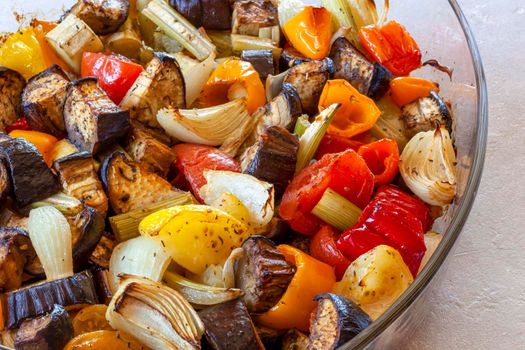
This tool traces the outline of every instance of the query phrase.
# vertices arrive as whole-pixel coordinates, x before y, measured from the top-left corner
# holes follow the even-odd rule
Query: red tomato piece
[[[310,252],[311,256],[325,263],[334,267],[337,279],[340,280],[343,276],[347,268],[350,264],[350,260],[346,258],[336,246],[336,240],[338,239],[339,235],[334,228],[328,225],[324,225],[312,238],[310,244]]]
[[[25,117],[21,117],[13,123],[7,127],[6,128],[6,133],[10,133],[14,130],[31,130],[31,128],[28,123]]]
[[[140,74],[144,69],[141,65],[134,63],[125,57],[117,55],[108,55],[100,53],[84,52],[81,64],[81,77],[93,76],[98,78],[98,84],[107,94],[110,99],[117,104],[119,104]]]
[[[178,170],[182,173],[189,184],[194,195],[200,200],[199,190],[206,182],[203,172],[209,170],[219,170],[239,172],[241,171],[239,163],[226,154],[215,148],[210,146],[191,144],[179,144],[172,147],[177,156],[177,160],[175,164]]]

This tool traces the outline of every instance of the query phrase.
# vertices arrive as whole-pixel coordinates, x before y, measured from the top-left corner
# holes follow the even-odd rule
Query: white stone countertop
[[[525,96],[525,0],[458,0],[472,28],[481,52],[488,83],[489,99],[489,137],[484,172],[477,198],[470,216],[457,244],[453,256],[449,257],[447,270],[443,273],[440,284],[431,291],[432,303],[427,306],[427,315],[423,323],[407,341],[405,348],[410,350],[441,349],[525,349],[525,180]],[[2,30],[13,27],[12,9],[29,11],[64,3],[56,0],[42,0],[24,1],[0,0],[1,17],[0,26]]]

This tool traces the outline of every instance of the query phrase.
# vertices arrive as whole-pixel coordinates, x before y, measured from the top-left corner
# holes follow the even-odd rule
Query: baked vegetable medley
[[[299,0],[80,0],[56,22],[34,19],[0,40],[0,343],[15,349],[49,350],[54,349],[256,349],[313,350],[336,349],[360,333],[384,313],[413,282],[439,244],[442,236],[431,228],[455,198],[456,187],[455,124],[449,105],[440,95],[439,84],[417,76],[423,64],[420,46],[403,25],[387,18],[388,0],[378,12],[372,0],[322,0],[320,6],[307,6]]]

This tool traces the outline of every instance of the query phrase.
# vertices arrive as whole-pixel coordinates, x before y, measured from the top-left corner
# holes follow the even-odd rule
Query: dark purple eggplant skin
[[[303,55],[292,46],[288,46],[283,49],[281,54],[279,62],[281,71],[284,71],[296,65],[307,62],[312,60]]]
[[[318,302],[322,300],[327,300],[332,303],[337,313],[337,336],[336,343],[329,349],[334,349],[342,345],[350,340],[369,326],[372,322],[369,316],[350,300],[342,296],[332,293],[324,293],[316,296],[314,300]],[[310,338],[312,338],[312,330],[317,320],[315,317],[311,323],[310,328],[311,334]]]
[[[98,300],[91,272],[87,270],[65,278],[28,286],[5,294],[6,312],[5,325],[7,329],[18,328],[24,319],[33,318],[51,312],[56,303],[65,307],[77,305],[92,304],[97,304]]]
[[[203,27],[209,30],[226,30],[231,29],[231,12],[229,0],[170,0],[169,2],[171,6],[181,14],[196,27]]]
[[[0,159],[0,210],[3,206],[4,200],[8,195],[10,192],[11,188],[11,184],[9,175],[7,167],[4,161],[5,160]]]
[[[296,88],[291,84],[287,83],[283,83],[281,86],[281,92],[286,98],[288,105],[289,112],[292,122],[285,127],[289,130],[288,131],[292,132],[294,127],[295,127],[295,123],[298,117],[303,114],[303,111],[300,97],[298,93]],[[266,108],[268,109],[272,105],[267,103]]]
[[[76,272],[85,268],[93,251],[102,237],[104,231],[105,223],[104,219],[100,213],[95,209],[91,207],[87,207],[78,215],[77,219],[80,224],[81,230],[80,236],[73,247],[73,257],[74,269]]]
[[[170,0],[169,3],[171,7],[172,7],[183,16],[197,28],[202,27],[202,5],[201,0]]]
[[[29,319],[23,322],[17,332],[14,344],[16,350],[52,350],[61,349],[73,338],[74,332],[71,318],[68,313],[61,305],[55,304],[51,313],[39,317],[34,319]]]
[[[374,65],[374,69],[369,89],[367,94],[371,99],[377,100],[384,96],[389,89],[391,80],[394,78],[393,74],[384,66],[376,62]]]
[[[273,54],[271,50],[243,50],[241,53],[241,60],[251,63],[255,70],[258,72],[260,79],[264,81],[269,74],[274,75],[275,73]]]
[[[7,127],[13,123],[20,117],[22,112],[21,107],[21,98],[22,92],[26,84],[26,79],[19,73],[6,67],[0,66],[0,132],[4,132],[6,127]]]
[[[0,158],[3,158],[8,168],[11,183],[13,197],[18,208],[22,208],[34,202],[49,197],[62,189],[57,178],[47,166],[36,147],[24,139],[20,138],[2,137],[0,140]]]
[[[98,267],[94,267],[92,270],[93,277],[98,298],[101,304],[109,305],[110,302],[113,295],[110,287],[109,280],[109,270],[105,268]]]
[[[445,126],[450,133],[452,134],[453,130],[453,118],[451,113],[447,105],[443,100],[435,91],[430,91],[430,95],[434,100],[437,104],[443,120],[445,121]]]
[[[206,339],[211,348],[215,350],[264,350],[264,347],[256,331],[250,316],[243,302],[238,299],[209,307],[199,312],[199,315],[205,326],[205,333]]]

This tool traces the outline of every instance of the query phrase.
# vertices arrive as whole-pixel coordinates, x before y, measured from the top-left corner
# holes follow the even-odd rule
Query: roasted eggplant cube
[[[26,319],[35,317],[52,311],[55,304],[73,308],[88,304],[97,304],[98,301],[91,272],[87,271],[83,271],[72,276],[25,287],[11,292],[5,293],[6,313],[5,325],[9,330],[18,327]]]
[[[3,207],[4,199],[8,196],[11,186],[8,169],[4,161],[0,158],[0,204],[0,209]]]
[[[88,77],[70,83],[67,90],[64,106],[64,120],[69,140],[81,150],[94,154],[101,150],[103,147],[109,145],[125,135],[126,135],[130,127],[130,117],[128,112],[121,109],[111,101],[105,92],[98,86],[96,78]]]
[[[30,319],[23,322],[17,332],[14,344],[17,350],[50,350],[61,349],[72,339],[74,334],[72,321],[67,311],[61,305],[55,304],[51,312],[33,319]]]
[[[205,326],[205,335],[208,342],[212,349],[217,350],[263,350],[264,348],[248,312],[244,304],[239,300],[234,300],[207,308],[198,313]]]
[[[113,0],[109,1],[105,0],[77,0],[77,3],[70,9],[68,13],[72,13],[82,20],[98,35],[104,35],[116,32],[119,28],[127,19],[129,11],[130,1],[126,0]]]
[[[46,198],[59,191],[61,187],[57,179],[47,166],[38,150],[32,144],[21,138],[3,137],[0,141],[0,158],[3,158],[8,169],[12,190],[13,197],[18,207],[22,208],[36,201]]]
[[[284,71],[296,65],[307,62],[312,60],[303,55],[296,49],[290,45],[283,48],[280,58],[280,67],[282,71]]]
[[[101,182],[97,174],[94,161],[91,155],[87,152],[79,152],[60,158],[54,162],[54,168],[58,174],[63,188],[66,193],[78,199],[88,206],[95,208],[101,215],[105,216],[108,208],[108,201]]]
[[[158,175],[165,179],[170,169],[171,164],[176,160],[176,156],[173,150],[158,140],[144,128],[135,123],[128,138],[126,150],[131,157],[145,169]]]
[[[287,332],[283,338],[281,350],[307,350],[309,339],[307,335],[303,333],[296,329],[292,329]]]
[[[352,302],[344,297],[330,293],[317,295],[315,299],[318,303],[317,309],[311,322],[310,327],[310,335],[307,350],[328,350],[335,349],[350,340],[370,325],[372,321],[368,315]]]
[[[132,120],[136,120],[148,127],[160,129],[160,126],[156,117],[159,110],[166,107],[185,108],[185,83],[182,73],[176,60],[172,57],[168,55],[160,53],[154,53],[154,57],[148,64],[145,69],[136,80],[123,99],[120,105],[123,109],[129,111]]]
[[[169,0],[169,4],[179,13],[183,16],[197,28],[202,27],[202,17],[203,9],[202,5],[201,0]],[[229,10],[229,3],[228,5],[228,12]]]
[[[254,68],[258,73],[260,78],[264,81],[269,74],[275,74],[275,65],[272,50],[243,50],[241,53],[241,60],[251,63]]]
[[[144,208],[154,203],[160,202],[180,195],[180,191],[173,188],[170,183],[161,177],[144,169],[128,158],[121,152],[115,152],[104,161],[101,169],[102,181],[109,198],[109,202],[115,214],[125,213],[135,209]]]
[[[324,60],[318,61],[311,61],[299,64],[291,68],[288,72],[284,80],[285,83],[289,83],[295,87],[300,98],[303,112],[314,116],[318,111],[318,102],[325,84],[328,80],[333,69],[332,59],[326,58]]]
[[[85,268],[93,252],[97,246],[104,232],[105,224],[104,219],[98,211],[90,207],[86,207],[75,218],[74,226],[79,228],[78,233],[73,239],[73,262],[75,271],[79,271]]]
[[[231,28],[231,14],[229,0],[170,0],[169,2],[171,6],[181,14],[197,28],[202,27],[208,30],[227,30]]]
[[[286,261],[285,257],[283,256],[272,241],[262,236],[252,236],[245,241],[242,246],[244,253],[243,257],[239,260],[235,270],[235,285],[244,292],[242,299],[250,313],[264,313],[276,304],[284,293],[295,273],[295,267]]]
[[[6,127],[15,122],[21,115],[21,98],[22,92],[26,84],[25,78],[17,72],[8,68],[0,66],[0,132],[4,132]]]
[[[260,137],[255,146],[255,153],[251,161],[243,172],[254,176],[261,180],[273,183],[277,197],[283,194],[286,187],[294,175],[297,158],[299,143],[297,136],[292,134],[285,128],[278,126],[271,126]]]
[[[233,5],[232,26],[232,34],[241,34],[259,37],[259,28],[269,27],[278,25],[278,18],[277,9],[271,0],[236,0]]]
[[[412,137],[419,132],[424,131],[428,131],[434,129],[436,124],[444,125],[451,134],[453,131],[453,121],[452,116],[446,104],[439,95],[432,91],[429,97],[423,97],[402,107],[403,117],[405,128],[405,133],[408,138]]]
[[[32,129],[35,130],[59,136],[63,134],[65,129],[62,111],[69,79],[65,72],[57,65],[54,65],[35,76],[30,78],[22,94],[22,106],[24,115]]]
[[[23,275],[24,272],[35,272],[31,268],[38,258],[27,233],[21,229],[16,227],[0,227],[0,291],[17,289],[22,285]]]

